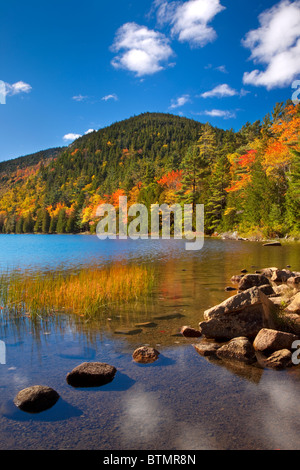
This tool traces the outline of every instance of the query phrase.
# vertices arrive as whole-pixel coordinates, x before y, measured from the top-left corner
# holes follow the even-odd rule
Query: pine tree
[[[28,214],[24,220],[23,227],[23,232],[26,233],[32,233],[34,228],[34,222],[31,214]]]
[[[181,188],[177,193],[180,197],[182,203],[187,204],[192,204],[194,209],[200,198],[201,193],[201,189],[203,189],[203,181],[207,174],[208,162],[203,153],[201,153],[198,145],[194,145],[189,147],[183,159],[181,164],[182,176],[182,184]]]
[[[62,209],[59,211],[57,223],[56,232],[61,234],[65,233],[67,220],[66,213],[65,209]]]
[[[42,231],[44,234],[48,234],[50,226],[51,218],[47,210],[45,209],[43,213],[42,222]]]
[[[211,175],[209,179],[209,190],[207,202],[205,206],[205,225],[207,233],[213,233],[221,222],[226,205],[227,193],[225,190],[229,183],[229,173],[230,163],[226,156],[222,156],[213,166]]]

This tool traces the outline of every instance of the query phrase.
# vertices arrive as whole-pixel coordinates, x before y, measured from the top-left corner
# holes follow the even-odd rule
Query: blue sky
[[[50,2],[10,0],[1,4],[0,55],[1,59],[0,86],[0,160],[5,160],[52,147],[69,145],[75,137],[109,125],[114,122],[145,112],[160,112],[177,114],[226,129],[240,129],[246,122],[261,119],[272,110],[276,102],[292,98],[292,82],[300,78],[300,0],[186,0],[182,1],[154,0],[113,0],[109,1],[91,0],[54,0]]]

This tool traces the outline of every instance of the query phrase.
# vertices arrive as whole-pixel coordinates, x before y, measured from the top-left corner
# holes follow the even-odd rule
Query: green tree
[[[67,220],[66,211],[65,209],[62,209],[59,211],[57,223],[56,232],[61,234],[65,233],[66,229]]]

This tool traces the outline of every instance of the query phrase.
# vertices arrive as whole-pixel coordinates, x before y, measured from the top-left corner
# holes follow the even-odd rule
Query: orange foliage
[[[182,183],[182,170],[174,171],[173,169],[172,171],[165,175],[159,180],[158,179],[157,183],[162,186],[166,186],[168,189],[172,189],[177,190],[181,189]]]

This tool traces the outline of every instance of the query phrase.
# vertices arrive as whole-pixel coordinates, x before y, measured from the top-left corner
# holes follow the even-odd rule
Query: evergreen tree
[[[226,206],[227,194],[225,190],[229,183],[229,172],[230,164],[226,156],[222,156],[213,166],[212,171],[209,181],[209,192],[207,202],[205,206],[205,223],[206,233],[212,233],[216,230],[222,219],[224,211]]]
[[[201,192],[201,188],[203,188],[203,180],[207,174],[208,162],[203,152],[201,153],[198,145],[194,145],[189,147],[182,161],[181,167],[182,171],[182,186],[178,193],[181,199],[182,203],[189,204],[193,204],[193,210],[195,209],[195,205],[199,202]]]
[[[66,211],[65,209],[62,209],[59,211],[57,223],[56,232],[61,234],[65,233],[66,229],[67,220]]]
[[[26,233],[32,233],[34,228],[34,222],[31,214],[28,214],[24,220],[23,227],[23,232]]]
[[[51,222],[51,218],[47,210],[46,209],[43,211],[42,224],[42,233],[47,234],[49,233],[50,223]]]

